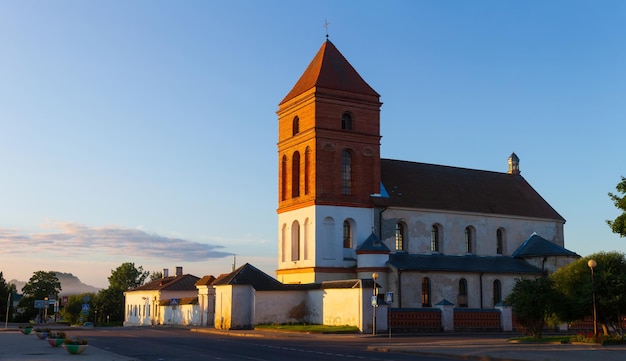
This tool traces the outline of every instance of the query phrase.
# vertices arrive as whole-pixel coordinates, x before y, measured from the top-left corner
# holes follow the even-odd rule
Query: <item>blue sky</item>
[[[238,266],[247,261],[273,275],[276,267],[277,147],[277,108],[325,40],[325,19],[331,40],[381,97],[382,157],[505,172],[511,151],[519,155],[522,175],[565,219],[565,246],[583,256],[600,251],[626,251],[626,240],[612,233],[604,221],[620,214],[607,196],[626,173],[624,139],[626,123],[626,3],[619,1],[306,1],[0,1],[0,190],[0,268],[6,279],[27,280],[37,269],[71,272],[88,284],[106,288],[111,270],[128,261],[152,271],[183,266],[185,272],[197,275],[228,273],[236,253]]]

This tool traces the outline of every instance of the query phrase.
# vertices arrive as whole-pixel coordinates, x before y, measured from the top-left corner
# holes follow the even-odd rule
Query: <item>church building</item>
[[[580,256],[564,248],[564,218],[545,201],[521,175],[519,157],[514,153],[508,157],[508,172],[499,172],[381,158],[381,97],[356,71],[331,41],[326,40],[300,78],[278,106],[278,258],[277,279],[284,284],[308,284],[351,279],[374,279],[392,308],[430,307],[444,300],[458,307],[493,308],[511,291],[516,278],[541,276],[567,264]]]

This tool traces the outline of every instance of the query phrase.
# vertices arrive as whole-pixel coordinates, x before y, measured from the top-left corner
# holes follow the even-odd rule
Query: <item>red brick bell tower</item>
[[[373,208],[370,195],[380,193],[380,96],[362,78],[330,41],[326,40],[294,87],[279,104],[278,117],[278,174],[279,254],[278,278],[284,282],[297,282],[304,283],[336,278],[330,274],[337,273],[346,274],[338,278],[350,277],[351,265],[345,262],[342,252],[342,248],[347,248],[341,228],[347,219],[360,229],[359,234],[355,236],[351,248],[355,249],[359,236],[371,234],[372,219],[367,220],[363,210]],[[351,216],[351,210],[361,209],[360,213]],[[332,222],[334,228],[326,226]]]

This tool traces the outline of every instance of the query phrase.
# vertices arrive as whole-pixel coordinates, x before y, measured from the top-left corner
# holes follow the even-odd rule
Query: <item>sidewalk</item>
[[[33,333],[26,335],[23,334],[16,329],[3,330],[0,333],[0,360],[5,361],[30,360],[46,361],[65,360],[76,359],[76,355],[69,354],[62,346],[54,348],[50,346],[46,340],[41,340]],[[119,355],[91,346],[89,346],[79,357],[80,360],[91,361],[134,361],[135,359]]]

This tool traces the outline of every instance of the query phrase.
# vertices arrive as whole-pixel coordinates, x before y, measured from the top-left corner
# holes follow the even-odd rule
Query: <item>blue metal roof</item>
[[[494,273],[527,274],[543,274],[542,270],[532,265],[521,259],[514,258],[509,256],[487,256],[465,255],[451,255],[435,254],[431,255],[400,253],[392,253],[387,264],[401,271],[430,271],[453,272]]]

